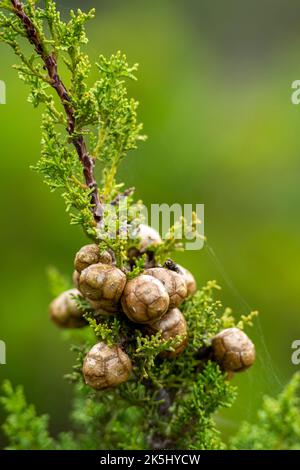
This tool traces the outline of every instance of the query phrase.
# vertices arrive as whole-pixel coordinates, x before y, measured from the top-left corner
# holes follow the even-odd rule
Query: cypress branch
[[[66,87],[58,74],[58,66],[54,52],[48,52],[47,48],[36,27],[32,20],[26,14],[22,2],[18,0],[11,0],[14,14],[18,17],[25,30],[29,42],[33,45],[36,52],[41,58],[48,73],[50,85],[53,87],[60,99],[66,113],[68,122],[67,131],[75,148],[82,166],[86,184],[91,191],[91,196],[92,212],[95,223],[99,224],[103,216],[103,207],[99,195],[98,186],[94,174],[95,161],[88,153],[86,144],[82,134],[77,134],[75,111],[72,104],[72,98]]]
[[[213,416],[220,408],[232,406],[237,391],[229,381],[222,355],[222,349],[234,356],[234,372],[249,367],[254,359],[254,346],[241,330],[251,324],[256,312],[244,316],[237,322],[228,308],[223,311],[221,302],[214,297],[219,288],[214,280],[196,292],[196,283],[192,275],[169,258],[173,252],[182,249],[182,241],[176,235],[183,224],[187,232],[194,233],[199,222],[195,214],[190,225],[183,220],[171,227],[164,242],[157,233],[155,244],[145,236],[146,247],[141,247],[142,237],[123,236],[124,222],[128,228],[142,228],[141,203],[134,203],[134,188],[124,189],[122,183],[117,182],[117,171],[122,160],[145,137],[141,134],[142,126],[137,119],[137,102],[127,95],[126,80],[135,80],[136,64],[130,67],[125,56],[119,52],[108,58],[100,56],[96,65],[99,77],[91,87],[87,84],[91,66],[89,58],[81,49],[87,42],[85,23],[94,16],[94,9],[87,13],[71,11],[69,22],[62,21],[54,0],[45,0],[45,8],[37,7],[37,1],[2,0],[0,4],[0,39],[11,47],[20,60],[17,69],[20,77],[30,88],[29,101],[36,107],[41,104],[45,107],[42,120],[42,155],[35,167],[43,176],[51,191],[61,190],[72,224],[79,224],[95,243],[82,247],[73,282],[77,289],[70,289],[69,281],[52,268],[49,273],[53,293],[58,296],[51,305],[52,318],[61,326],[77,325],[83,328],[71,332],[70,336],[78,345],[71,347],[78,357],[67,378],[75,383],[75,394],[72,432],[61,434],[55,439],[49,436],[47,416],[39,417],[32,406],[25,412],[27,406],[22,389],[14,390],[9,384],[5,384],[2,402],[8,415],[4,428],[12,448],[127,449],[167,448],[214,449],[225,448]],[[150,276],[147,264],[156,267],[169,281],[171,293],[166,289],[168,283]],[[215,353],[213,340],[225,329],[230,329],[230,336],[222,337],[218,358]],[[33,54],[29,56],[23,52],[21,46],[24,39],[33,46]],[[96,161],[102,166],[101,189],[95,178]],[[109,222],[117,215],[116,238],[111,237]],[[67,78],[61,78],[61,60],[66,67],[71,84],[66,88]],[[119,207],[121,202],[128,211],[128,218],[124,221]],[[245,350],[235,352],[238,346],[247,347],[246,361],[241,363]],[[96,372],[90,367],[90,363],[103,366]],[[143,300],[138,299],[142,285]],[[157,326],[167,318],[165,326]],[[31,438],[26,440],[28,430]],[[140,317],[135,317],[138,308]]]

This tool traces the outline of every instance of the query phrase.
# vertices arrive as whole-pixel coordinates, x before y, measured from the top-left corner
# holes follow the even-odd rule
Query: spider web
[[[254,406],[254,399],[259,394],[261,399],[261,391],[265,394],[275,395],[283,389],[285,384],[280,380],[279,373],[267,346],[265,335],[261,323],[259,315],[254,321],[254,326],[257,338],[255,344],[257,351],[257,355],[256,360],[258,364],[254,374],[250,373],[245,373],[245,379],[248,383],[247,388],[248,393],[247,410],[243,404],[236,404],[237,409],[241,412],[242,420],[253,420],[254,413],[257,409],[257,406]],[[248,313],[254,309],[241,294],[228,274],[223,264],[212,246],[206,242],[203,250],[206,252],[213,263],[217,271],[220,275],[224,283],[237,301],[244,313]],[[234,420],[218,418],[219,423],[224,425],[227,429],[238,429],[240,423]],[[257,388],[257,382],[261,384]]]

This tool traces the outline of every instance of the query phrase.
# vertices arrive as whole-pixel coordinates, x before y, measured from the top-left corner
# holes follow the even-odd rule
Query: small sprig
[[[220,289],[220,288],[215,281],[210,281],[192,297],[185,302],[182,308],[182,310],[187,320],[190,332],[189,337],[189,343],[188,348],[192,348],[194,350],[200,349],[208,344],[209,339],[215,335],[220,329],[222,324],[221,315],[221,304],[220,300],[214,298],[214,292]]]
[[[166,340],[162,338],[162,333],[160,332],[150,336],[143,336],[138,332],[136,339],[137,345],[134,356],[138,364],[140,370],[139,377],[142,379],[151,377],[156,383],[157,380],[152,372],[155,364],[155,360],[160,353],[167,351],[173,351],[183,339],[179,336]]]
[[[245,327],[251,327],[253,326],[253,322],[258,315],[259,315],[259,311],[251,311],[249,314],[245,315],[241,315],[239,320],[237,322],[236,320],[232,313],[232,309],[227,307],[224,312],[221,319],[222,321],[222,326],[224,329],[227,328],[231,328],[236,326],[238,328],[244,331]]]
[[[192,214],[192,219],[189,223],[184,216],[180,217],[169,230],[165,235],[162,243],[152,248],[156,259],[162,264],[176,251],[184,251],[186,243],[190,242],[192,239],[197,240],[206,240],[199,232],[198,227],[202,222],[197,218],[197,215],[194,211]]]
[[[120,331],[121,325],[117,318],[107,318],[109,319],[100,318],[96,319],[93,314],[86,314],[85,317],[90,326],[94,332],[95,336],[101,341],[105,342],[108,346],[112,346],[119,342],[120,336]]]
[[[88,41],[85,30],[86,22],[93,18],[95,13],[94,8],[87,13],[70,11],[70,20],[66,22],[62,20],[53,0],[46,0],[44,9],[37,6],[37,1],[29,0],[25,3],[18,0],[0,2],[0,41],[7,43],[20,59],[20,64],[16,66],[20,77],[30,88],[29,101],[36,107],[43,103],[45,108],[43,122],[42,157],[34,168],[41,173],[51,190],[60,189],[65,200],[67,209],[71,216],[71,223],[82,225],[87,235],[93,239],[101,239],[101,229],[103,225],[104,211],[103,204],[118,198],[118,185],[116,181],[116,173],[120,162],[129,150],[136,148],[137,141],[145,139],[140,133],[142,126],[137,121],[137,102],[127,97],[126,79],[135,80],[136,65],[129,66],[125,56],[119,52],[107,59],[101,55],[96,65],[100,77],[92,87],[87,84],[91,66],[89,58],[81,49]],[[95,176],[95,163],[98,158],[103,164],[102,190],[100,194]],[[25,39],[30,42],[35,52],[28,57],[22,50],[20,42]],[[62,79],[59,72],[61,61],[66,65],[69,76]],[[63,112],[57,106],[57,102],[52,93],[53,89],[59,99]],[[58,132],[57,126],[63,126],[67,134]],[[71,84],[68,90],[65,84],[68,79]]]

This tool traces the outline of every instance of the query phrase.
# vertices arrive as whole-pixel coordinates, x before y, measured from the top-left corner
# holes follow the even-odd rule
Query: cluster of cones
[[[76,255],[74,263],[75,269],[73,277],[75,288],[64,292],[50,304],[50,314],[53,321],[61,327],[74,328],[85,326],[86,322],[74,296],[82,296],[94,311],[95,318],[111,315],[126,315],[131,322],[139,324],[144,332],[149,335],[161,332],[161,337],[166,340],[177,338],[176,347],[162,353],[165,357],[175,358],[183,352],[188,342],[188,332],[186,320],[179,308],[181,303],[196,292],[197,288],[193,275],[186,269],[171,262],[164,267],[156,266],[148,248],[162,242],[159,235],[153,228],[140,224],[138,235],[139,244],[128,254],[131,260],[144,254],[149,257],[144,272],[129,280],[125,273],[115,265],[113,253],[107,251],[101,252],[97,244],[84,245]],[[100,341],[91,349],[84,360],[83,375],[86,383],[96,390],[117,386],[128,379],[132,370],[131,358],[117,345],[109,346]],[[212,341],[211,347],[215,360],[226,370],[241,371],[253,364],[255,356],[254,346],[245,333],[235,327],[219,333]]]

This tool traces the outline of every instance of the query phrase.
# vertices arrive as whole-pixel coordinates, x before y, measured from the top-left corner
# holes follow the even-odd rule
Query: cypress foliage
[[[236,321],[228,309],[224,310],[216,295],[220,287],[214,282],[210,282],[186,299],[181,307],[189,332],[189,341],[183,353],[174,359],[165,358],[162,353],[174,351],[183,338],[163,338],[162,332],[146,336],[138,325],[131,323],[125,315],[97,317],[88,302],[79,295],[74,298],[88,326],[75,332],[76,343],[73,347],[77,357],[75,365],[66,378],[74,383],[74,395],[71,431],[55,437],[49,436],[47,416],[38,416],[33,406],[27,404],[22,387],[13,388],[10,383],[5,382],[1,402],[8,416],[3,427],[11,449],[155,449],[163,448],[212,449],[226,448],[213,420],[216,412],[233,404],[236,392],[227,375],[213,359],[210,348],[210,340],[224,328],[251,326],[255,311]],[[123,184],[117,180],[118,167],[129,151],[134,150],[139,142],[145,140],[137,115],[138,103],[127,95],[127,80],[136,80],[137,65],[129,65],[125,56],[119,52],[107,58],[101,55],[96,64],[92,65],[83,48],[88,41],[85,30],[85,23],[94,17],[95,12],[70,11],[70,21],[63,21],[53,0],[46,0],[41,8],[36,0],[5,0],[0,2],[0,40],[11,47],[19,60],[15,67],[21,80],[29,87],[29,101],[36,107],[43,106],[41,158],[34,167],[52,191],[59,191],[63,198],[72,224],[81,226],[89,239],[99,245],[99,249],[113,254],[116,266],[125,272],[129,281],[143,272],[147,254],[133,261],[128,257],[129,250],[137,246],[137,241],[131,236],[123,236],[119,201],[124,203],[128,213],[127,226],[142,223],[139,202],[134,201],[134,188],[125,189]],[[287,448],[295,448],[299,434],[299,404],[295,394],[300,385],[298,375],[277,401],[267,400],[256,426],[243,425],[240,433],[232,442],[232,446],[238,448],[275,447],[281,443]],[[111,346],[119,344],[126,352],[134,365],[131,379],[116,388],[95,392],[83,382],[82,367],[84,357],[97,340]],[[183,248],[176,236],[176,223],[161,244],[151,247],[151,256],[162,266],[175,250]],[[54,269],[49,274],[53,295],[72,287],[67,278],[62,276]],[[112,207],[117,219],[117,237],[111,237],[109,231]],[[96,67],[99,76],[95,83],[90,84],[91,67]],[[100,182],[96,182],[94,169],[97,164],[101,170]],[[198,222],[195,217],[191,225],[185,228],[194,233]],[[281,417],[287,412],[284,430],[280,429]],[[26,42],[32,45],[31,55],[24,52]],[[273,426],[274,419],[279,426]]]

